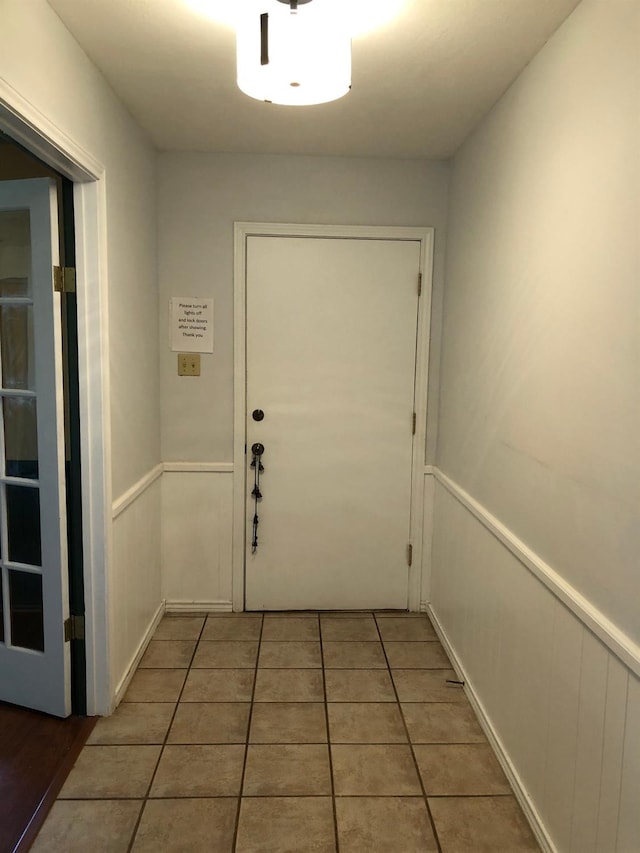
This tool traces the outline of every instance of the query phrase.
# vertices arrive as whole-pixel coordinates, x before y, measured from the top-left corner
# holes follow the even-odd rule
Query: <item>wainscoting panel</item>
[[[583,619],[563,602],[493,531],[491,517],[470,509],[436,473],[430,609],[505,766],[544,849],[561,853],[637,853],[640,849],[640,688],[634,664],[621,661],[615,636],[608,646],[587,625],[594,612],[592,607]]]
[[[160,470],[157,477],[153,471],[124,496],[114,503],[113,536],[113,567],[110,580],[110,600],[111,684],[110,695],[113,700],[118,687],[128,675],[141,650],[141,645],[156,617],[162,601],[160,563],[160,523],[161,495]]]
[[[166,601],[167,610],[230,610],[232,594],[232,540],[233,468],[202,464],[200,471],[193,463],[188,470],[180,471],[166,465],[162,483],[162,559],[163,597]]]

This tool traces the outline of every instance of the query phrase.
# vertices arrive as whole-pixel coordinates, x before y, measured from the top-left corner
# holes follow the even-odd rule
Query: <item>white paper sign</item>
[[[213,299],[186,297],[172,297],[170,301],[170,328],[171,350],[178,352],[190,352],[213,353]]]

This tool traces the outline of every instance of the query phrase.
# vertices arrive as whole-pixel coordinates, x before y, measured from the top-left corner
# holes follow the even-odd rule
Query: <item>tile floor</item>
[[[32,849],[49,853],[56,851],[212,851],[244,853],[330,853],[429,853],[517,853],[539,849],[462,689],[447,682],[456,677],[426,615],[385,613],[287,614],[258,614],[164,617],[115,715],[99,721],[72,771]]]

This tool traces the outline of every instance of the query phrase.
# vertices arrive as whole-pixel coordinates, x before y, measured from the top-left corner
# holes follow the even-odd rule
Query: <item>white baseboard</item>
[[[431,621],[459,679],[464,682],[464,690],[493,749],[505,773],[517,799],[534,833],[543,853],[559,853],[549,836],[542,820],[527,792],[519,775],[513,765],[506,750],[473,686],[464,668],[429,602],[420,602]]]
[[[137,650],[130,663],[125,674],[118,685],[116,690],[114,710],[118,707],[130,683],[151,640],[165,612],[165,603],[161,602],[148,627],[139,645]]]
[[[232,603],[230,600],[208,601],[192,601],[166,600],[165,607],[167,613],[212,612],[232,612]]]

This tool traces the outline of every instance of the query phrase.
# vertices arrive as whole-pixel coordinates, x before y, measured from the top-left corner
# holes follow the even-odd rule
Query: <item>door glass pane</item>
[[[42,595],[42,579],[40,575],[31,573],[11,570],[9,574],[11,641],[12,645],[44,652],[43,602]]]
[[[30,274],[31,252],[30,227],[30,215],[28,210],[0,211],[0,297],[25,296],[30,295]]]
[[[0,341],[2,364],[2,386],[6,389],[25,389],[34,390],[34,353],[33,330],[33,309],[31,305],[5,305],[0,305]]]
[[[8,540],[8,559],[12,562],[18,562],[35,566],[41,566],[41,545],[39,489],[6,484],[6,501]]]
[[[5,397],[3,401],[5,444],[5,472],[7,476],[34,479],[38,478],[38,463],[36,402],[34,398],[20,397]]]

